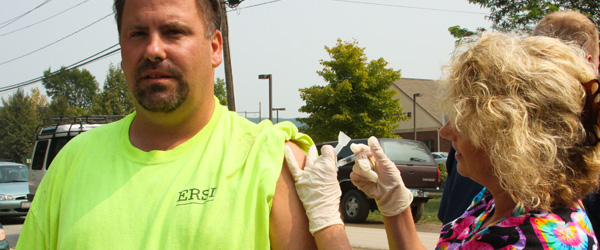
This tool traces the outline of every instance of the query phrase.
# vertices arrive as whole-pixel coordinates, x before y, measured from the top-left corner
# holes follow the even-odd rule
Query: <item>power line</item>
[[[67,68],[74,67],[80,64],[85,62],[85,61],[89,60],[94,57],[99,55],[100,54],[112,49],[118,46],[119,44],[117,43],[105,49],[90,56],[72,64],[66,67]],[[117,48],[117,51],[121,49],[119,48]]]
[[[61,41],[66,39],[66,38],[70,37],[95,24],[112,15],[114,14],[112,13],[110,14],[109,14],[78,30],[60,39],[53,42],[33,51],[29,52],[25,54],[11,59],[0,63],[0,66],[9,63],[27,56],[44,49]]]
[[[48,20],[60,15],[83,4],[91,0],[86,0],[82,2],[75,5],[56,14],[44,19],[29,25],[20,28],[6,33],[0,34],[0,37],[4,36],[23,30],[31,27]],[[276,2],[283,1],[281,0],[274,0],[272,1],[266,2],[258,4],[245,7],[237,8],[231,10],[227,12],[229,12],[241,9],[245,9],[259,6],[269,4]]]
[[[20,28],[3,34],[0,34],[0,37],[20,31],[28,28],[43,22],[60,15],[68,11],[85,3],[89,1],[90,0],[86,0],[78,4],[60,12],[56,14],[37,22]]]
[[[82,2],[75,5],[56,14],[44,19],[34,23],[6,33],[0,34],[0,37],[4,36],[23,30],[31,27],[48,20],[60,15],[83,4],[91,0],[86,0]],[[281,0],[274,0],[267,2],[258,4],[245,7],[237,8],[231,10],[227,12],[229,12],[241,9],[245,9],[259,6],[269,4],[276,2],[283,1]]]
[[[101,51],[96,53],[93,55],[81,60],[66,67],[60,67],[62,68],[53,72],[49,73],[47,77],[51,77],[59,74],[91,63],[105,58],[113,55],[121,50],[121,48],[112,49],[120,44],[115,44]],[[41,76],[22,82],[3,87],[0,87],[0,93],[8,91],[19,88],[39,82],[43,80],[46,76]]]
[[[87,61],[69,68],[62,68],[56,71],[50,73],[47,77],[51,77],[73,69],[77,68],[107,57],[111,56],[116,53],[121,49],[119,48],[117,49],[116,49],[91,60]],[[42,76],[27,81],[16,84],[11,85],[6,87],[0,88],[0,93],[8,91],[19,88],[39,82],[43,80],[46,76]]]
[[[0,24],[1,25],[0,28],[1,29],[9,25],[23,17],[37,9],[48,3],[52,1],[53,0],[46,0],[39,5],[28,11],[18,16],[1,23]]]
[[[487,15],[488,13],[475,12],[467,11],[452,10],[442,9],[430,8],[418,7],[410,6],[396,5],[390,4],[376,3],[364,2],[348,0],[330,0],[333,1],[361,4],[372,5],[382,6],[391,7],[404,8],[415,9],[426,10],[439,11],[446,12],[461,13],[472,14]]]
[[[116,44],[105,49],[77,62],[50,73],[48,76],[49,77],[77,68],[113,55],[121,50],[121,48],[112,49],[120,44]],[[64,37],[41,48],[20,56],[1,63],[0,64],[1,65],[14,61],[29,55],[46,48],[63,40],[81,31],[106,18],[115,13],[113,12],[75,32],[72,33]],[[32,79],[0,88],[0,93],[5,92],[19,88],[39,82],[45,77],[41,76]],[[43,20],[33,24],[22,28],[21,29],[2,34],[0,36],[2,36],[27,28],[47,20],[61,14],[86,2],[90,0],[87,0],[59,13],[52,16]],[[250,8],[282,1],[283,0],[275,0],[266,2],[250,6],[239,8],[235,9],[243,9]],[[105,52],[109,50],[112,51]]]
[[[249,6],[245,7],[237,8],[229,10],[228,12],[236,11],[237,10],[251,8],[259,6],[273,3],[278,2],[283,0],[275,0],[271,1],[262,3]]]

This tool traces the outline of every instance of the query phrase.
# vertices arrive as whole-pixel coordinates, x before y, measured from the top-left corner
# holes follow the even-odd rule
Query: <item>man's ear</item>
[[[589,63],[593,63],[593,56],[589,54],[588,55],[587,54],[585,58]]]
[[[223,40],[221,32],[219,30],[215,30],[211,38],[212,54],[212,64],[213,68],[215,68],[219,66],[222,62],[223,58],[222,52],[223,44]]]

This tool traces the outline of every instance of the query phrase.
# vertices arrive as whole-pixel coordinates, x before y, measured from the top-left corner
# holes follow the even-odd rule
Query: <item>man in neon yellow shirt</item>
[[[284,144],[290,146],[302,162],[312,141],[290,124],[252,123],[216,104],[213,91],[214,69],[221,63],[222,38],[219,30],[220,18],[219,1],[212,0],[115,0],[116,19],[119,29],[123,69],[129,88],[135,99],[136,112],[117,122],[100,127],[77,136],[56,157],[40,186],[22,230],[17,249],[291,249],[315,249],[316,245],[308,229],[308,220],[296,193],[293,180],[287,167],[283,167]]]

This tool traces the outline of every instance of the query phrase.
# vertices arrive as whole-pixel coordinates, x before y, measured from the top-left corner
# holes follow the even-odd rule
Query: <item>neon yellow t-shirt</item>
[[[130,115],[120,121],[93,129],[76,137],[63,148],[50,167],[39,188],[21,233],[17,249],[67,249],[72,250],[121,249],[270,249],[269,236],[269,216],[276,183],[283,163],[284,141],[289,140],[295,141],[305,152],[313,142],[308,136],[299,133],[292,123],[271,124],[268,120],[257,125],[217,104],[212,118],[205,128],[188,141],[171,150],[144,152],[130,145],[128,130],[135,114]]]

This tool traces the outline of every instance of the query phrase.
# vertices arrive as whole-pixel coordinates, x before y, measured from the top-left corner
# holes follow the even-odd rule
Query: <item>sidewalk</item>
[[[345,229],[351,245],[354,250],[389,250],[388,246],[386,234],[382,223],[368,223],[364,224],[346,224]],[[416,225],[417,227],[418,235],[421,241],[426,248],[431,250],[435,249],[439,236],[440,225]]]

